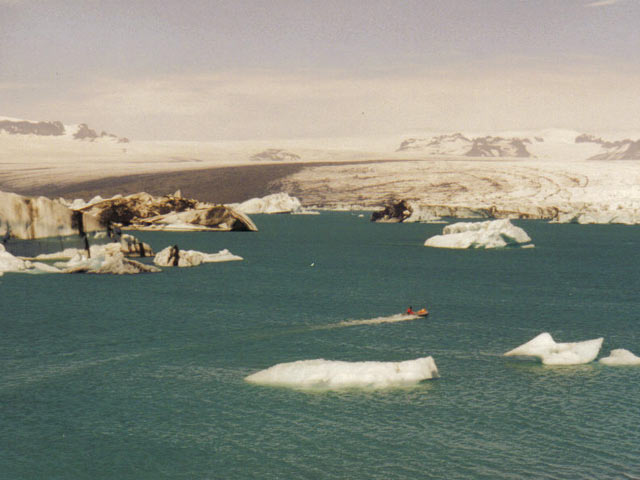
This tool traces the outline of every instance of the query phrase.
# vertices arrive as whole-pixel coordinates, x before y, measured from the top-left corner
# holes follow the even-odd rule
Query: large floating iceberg
[[[423,380],[439,377],[438,370],[432,356],[399,362],[357,362],[333,361],[321,359],[307,360],[278,364],[269,368],[245,377],[246,382],[264,385],[306,389],[331,390],[347,388],[384,388],[413,385]]]
[[[571,343],[556,343],[548,332],[544,332],[534,338],[528,342],[516,348],[505,353],[504,356],[512,356],[535,357],[541,359],[542,363],[548,365],[574,365],[588,363],[594,360],[597,356],[603,342],[603,338]]]
[[[430,247],[462,249],[475,248],[501,248],[509,246],[532,247],[531,239],[523,229],[515,226],[507,219],[501,219],[492,221],[478,222],[461,222],[445,226],[443,230],[443,234],[434,236],[426,240],[424,245]]]
[[[615,349],[610,352],[610,357],[605,357],[600,359],[599,362],[609,366],[619,366],[636,365],[640,365],[640,358],[628,350],[624,349]]]

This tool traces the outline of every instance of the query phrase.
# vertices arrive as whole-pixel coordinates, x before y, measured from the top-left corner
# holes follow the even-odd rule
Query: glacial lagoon
[[[599,359],[618,347],[640,354],[640,226],[579,225],[516,221],[532,239],[535,249],[453,250],[423,247],[426,238],[442,233],[442,224],[373,224],[355,211],[314,215],[255,215],[258,233],[136,233],[158,251],[170,244],[207,253],[227,249],[245,260],[186,268],[166,268],[159,274],[117,276],[5,274],[0,280],[2,305],[0,345],[0,477],[10,479],[360,479],[513,479],[640,478],[640,367],[612,367],[596,362],[574,366],[551,366],[502,356],[508,351],[547,331],[560,343],[604,337]],[[353,362],[401,362],[432,356],[440,376],[414,384],[387,388],[310,389],[266,386],[247,382],[244,378],[275,365],[310,360]],[[410,305],[430,309],[427,319],[408,320],[400,314]]]

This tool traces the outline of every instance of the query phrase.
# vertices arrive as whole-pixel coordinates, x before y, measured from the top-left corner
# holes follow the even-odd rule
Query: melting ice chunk
[[[548,365],[574,365],[588,363],[592,361],[597,357],[604,338],[599,338],[580,342],[566,343],[556,343],[548,332],[544,332],[528,342],[516,348],[505,353],[504,356],[517,356],[536,357],[541,359],[542,363]]]
[[[600,359],[599,362],[610,366],[612,366],[640,365],[640,358],[628,350],[624,349],[615,349],[610,352],[610,357],[605,357]]]
[[[301,389],[310,389],[331,390],[356,387],[365,388],[384,388],[416,384],[422,380],[435,378],[439,376],[435,361],[429,356],[421,358],[399,362],[378,362],[374,361],[360,362],[334,361],[321,359],[305,360],[279,364],[245,377],[246,382],[264,385],[279,386]]]

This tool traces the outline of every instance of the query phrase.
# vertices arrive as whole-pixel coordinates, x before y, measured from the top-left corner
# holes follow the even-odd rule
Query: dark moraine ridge
[[[62,185],[48,184],[16,192],[25,195],[41,195],[53,198],[60,197],[89,199],[96,195],[100,195],[106,198],[118,194],[127,195],[143,191],[156,196],[172,193],[179,189],[184,197],[215,203],[226,203],[239,202],[255,197],[261,197],[279,191],[278,180],[295,173],[303,169],[303,164],[294,164],[226,167],[170,172],[161,172],[112,177]]]

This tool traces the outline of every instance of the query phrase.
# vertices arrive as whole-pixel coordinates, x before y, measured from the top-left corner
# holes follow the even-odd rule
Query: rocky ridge
[[[80,124],[76,126],[68,126],[59,121],[33,121],[4,118],[0,117],[0,133],[4,132],[11,135],[61,136],[70,134],[73,139],[78,140],[94,141],[97,139],[103,138],[115,141],[119,143],[129,143],[129,139],[125,137],[119,137],[111,133],[103,131],[99,134],[85,123]]]

